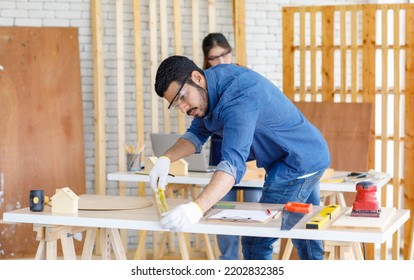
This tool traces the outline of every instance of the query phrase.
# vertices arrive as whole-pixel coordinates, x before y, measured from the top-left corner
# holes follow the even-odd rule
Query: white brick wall
[[[90,0],[1,0],[0,5],[0,26],[43,26],[78,27],[80,48],[85,134],[86,182],[87,189],[90,193],[94,191],[94,171],[93,82],[92,39],[90,5]],[[300,5],[305,2],[301,0],[246,0],[246,24],[247,58],[248,66],[266,76],[277,85],[282,87],[282,22],[281,7],[287,5]],[[102,12],[104,32],[105,85],[106,101],[107,172],[112,172],[118,169],[117,148],[116,53],[115,0],[102,0]],[[126,110],[126,141],[130,143],[136,143],[135,110],[135,100],[134,96],[135,88],[133,30],[132,0],[124,0],[125,84]],[[150,119],[150,94],[153,83],[149,78],[149,60],[148,1],[141,1],[142,22],[144,79],[145,105],[146,111],[145,128],[148,133],[151,129]],[[221,32],[227,36],[233,46],[231,0],[216,0],[216,31]],[[191,0],[183,0],[181,13],[182,23],[183,54],[192,57],[191,15]],[[201,6],[200,17],[200,41],[208,34],[207,1],[199,1]],[[311,0],[306,2],[307,5],[327,5],[361,3],[375,3],[384,1],[364,1],[360,0],[344,1]],[[171,1],[167,1],[169,17],[169,33],[173,37],[172,26],[172,15]],[[117,182],[107,182],[108,194],[117,194]],[[127,193],[136,194],[136,184],[130,184]],[[146,153],[150,156],[150,142],[146,139]],[[202,53],[200,49],[200,64],[202,61]],[[170,53],[174,52],[171,46]]]

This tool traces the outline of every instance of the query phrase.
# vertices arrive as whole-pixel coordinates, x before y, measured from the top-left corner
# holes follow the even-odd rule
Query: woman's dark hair
[[[171,83],[175,81],[181,84],[187,76],[194,71],[198,71],[200,73],[204,76],[204,73],[193,61],[186,57],[182,56],[175,55],[166,59],[162,62],[158,68],[155,81],[155,90],[158,96],[163,97],[165,92]],[[188,81],[191,79],[187,79],[187,83]]]
[[[203,54],[204,56],[203,69],[207,69],[211,67],[211,66],[208,60],[208,55],[210,51],[213,47],[219,46],[227,50],[232,50],[232,48],[229,43],[225,37],[222,33],[210,33],[203,39],[202,46]]]

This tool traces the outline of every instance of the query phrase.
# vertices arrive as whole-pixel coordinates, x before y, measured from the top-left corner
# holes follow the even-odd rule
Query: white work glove
[[[162,188],[164,191],[167,184],[167,177],[169,172],[170,166],[170,160],[169,158],[165,156],[161,156],[156,162],[154,166],[151,170],[149,174],[150,184],[151,188],[156,194],[158,190],[158,187]]]
[[[170,211],[164,214],[160,221],[161,225],[166,229],[174,231],[183,231],[191,225],[199,222],[203,214],[202,210],[198,204],[194,202],[189,202],[189,203],[178,206],[174,208]]]

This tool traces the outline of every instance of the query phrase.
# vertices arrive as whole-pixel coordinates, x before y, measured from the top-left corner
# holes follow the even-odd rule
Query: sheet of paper
[[[268,219],[274,217],[280,213],[280,210],[270,210],[270,214],[265,210],[249,210],[229,209],[225,209],[209,217],[208,219],[220,220],[225,221],[256,222],[264,222]]]

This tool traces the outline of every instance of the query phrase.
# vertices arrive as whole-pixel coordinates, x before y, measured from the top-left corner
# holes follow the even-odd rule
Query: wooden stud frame
[[[381,106],[374,106],[380,111],[375,133],[376,143],[369,152],[369,167],[392,174],[392,190],[384,187],[382,205],[391,199],[394,207],[400,208],[400,187],[404,188],[404,208],[414,210],[414,141],[414,9],[414,4],[387,4],[381,5],[373,4],[371,5],[357,5],[290,7],[283,7],[283,88],[285,93],[291,100],[298,101],[366,102],[375,103],[381,102]],[[400,232],[394,235],[392,242],[392,259],[398,259],[400,246]],[[315,45],[315,38],[318,34],[314,21],[317,14],[321,15],[321,46]],[[406,225],[404,235],[404,248],[408,247],[413,234],[410,221]],[[319,51],[323,60],[320,69],[316,69],[313,63]],[[388,250],[386,244],[381,247],[381,257],[386,259]],[[367,258],[374,258],[373,246],[369,246]],[[380,155],[380,163],[376,167],[375,155]],[[310,24],[305,24],[306,14],[310,14]],[[311,59],[310,67],[305,58],[309,52]],[[304,26],[310,26],[310,33],[306,35]],[[295,65],[295,53],[300,57],[299,62]],[[310,36],[310,45],[306,44],[306,36]],[[404,250],[404,258],[408,259],[408,250]],[[299,20],[299,24],[295,23],[295,14]],[[380,87],[377,78],[381,76]],[[376,42],[377,38],[381,38],[381,43]],[[403,158],[404,169],[400,166]],[[393,39],[388,35],[393,31]],[[405,76],[400,74],[405,68]],[[295,79],[296,74],[300,75],[299,79]],[[297,44],[294,38],[299,38]],[[307,80],[306,75],[311,75]],[[388,155],[392,152],[392,158]],[[338,54],[340,59],[336,59]],[[321,78],[316,77],[320,74]]]

